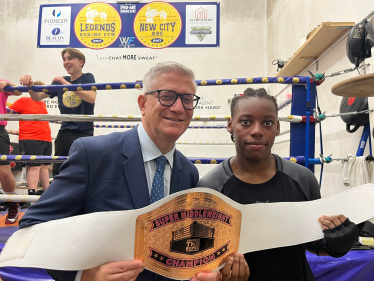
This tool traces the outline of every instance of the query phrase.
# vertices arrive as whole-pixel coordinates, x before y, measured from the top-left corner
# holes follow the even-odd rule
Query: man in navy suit
[[[175,149],[175,142],[187,129],[198,101],[199,97],[195,95],[197,86],[195,80],[194,74],[189,68],[174,62],[160,63],[148,71],[145,76],[143,82],[144,93],[137,98],[142,117],[142,123],[134,129],[125,132],[115,133],[104,136],[81,138],[75,141],[70,150],[68,159],[61,167],[60,173],[40,199],[25,215],[20,222],[20,229],[39,223],[89,213],[105,211],[130,210],[144,207],[172,193],[196,187],[199,178],[197,168],[181,153]],[[74,271],[48,271],[54,278],[61,281],[91,280],[168,280],[149,271],[144,270],[142,261],[135,260],[108,263],[91,269],[78,272]],[[219,280],[219,272],[213,273],[200,273],[195,280]],[[155,184],[158,162],[160,158],[164,166],[164,180]]]

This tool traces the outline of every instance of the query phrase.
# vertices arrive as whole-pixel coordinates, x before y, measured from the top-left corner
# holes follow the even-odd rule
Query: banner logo
[[[125,5],[120,5],[120,13],[136,13],[136,4],[123,4]]]
[[[175,42],[179,36],[182,28],[182,20],[178,11],[170,4],[162,2],[152,2],[142,7],[136,15],[134,22],[134,31],[137,38],[142,44],[150,48],[164,48],[169,46]]]
[[[120,41],[120,45],[118,46],[122,46],[127,48],[130,47],[134,47],[135,45],[135,37],[119,37]]]
[[[75,19],[74,28],[77,39],[86,47],[94,49],[100,49],[105,48],[113,44],[118,38],[122,28],[122,23],[121,18],[116,9],[110,5],[105,3],[93,3],[86,6],[80,10]]]
[[[52,31],[52,35],[57,36],[55,35],[59,35],[61,30],[58,28],[54,28]]]
[[[195,34],[200,41],[201,41],[205,38],[206,34],[212,34],[211,27],[191,27],[192,31],[191,29],[190,34]]]
[[[55,9],[54,11],[53,9],[52,15],[55,17],[60,17],[61,15],[61,10],[59,10]]]
[[[208,14],[207,10],[201,7],[199,9],[195,11],[195,19],[206,19],[208,18]]]

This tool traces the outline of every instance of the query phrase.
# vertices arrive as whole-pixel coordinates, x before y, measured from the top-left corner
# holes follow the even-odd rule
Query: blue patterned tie
[[[159,156],[159,157],[155,159],[156,164],[157,166],[155,175],[153,180],[151,194],[150,199],[151,203],[153,203],[163,198],[164,198],[164,174],[165,166],[167,162],[167,160],[165,156]]]

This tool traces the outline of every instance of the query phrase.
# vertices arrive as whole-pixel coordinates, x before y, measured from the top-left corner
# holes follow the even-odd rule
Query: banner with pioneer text
[[[66,47],[100,49],[109,48],[131,48],[136,47],[158,49],[169,47],[219,47],[220,4],[216,2],[161,2],[139,3],[125,3],[127,4],[94,2],[89,4],[56,4],[40,5],[37,47],[42,48],[62,48]]]

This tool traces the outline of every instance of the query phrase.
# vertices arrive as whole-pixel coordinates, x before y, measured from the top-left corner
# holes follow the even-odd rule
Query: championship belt
[[[188,279],[195,276],[197,272],[204,270],[213,271],[226,262],[232,255],[238,251],[242,217],[242,213],[225,202],[225,196],[218,196],[210,192],[198,192],[191,188],[188,193],[179,196],[173,199],[152,211],[138,217],[136,223],[135,258],[139,258],[145,261],[144,267],[161,275],[178,280],[183,279]]]
[[[366,184],[323,199],[304,202],[261,203],[248,205],[241,205],[212,189],[198,188],[187,190],[173,194],[145,208],[127,211],[99,212],[46,222],[22,229],[14,233],[7,242],[0,256],[0,267],[8,266],[19,267],[32,267],[59,270],[84,270],[109,262],[139,259],[143,259],[145,268],[163,276],[178,280],[194,277],[198,272],[216,270],[237,252],[244,253],[300,244],[321,239],[324,235],[317,218],[323,215],[334,215],[343,214],[356,224],[374,218],[374,184]]]

